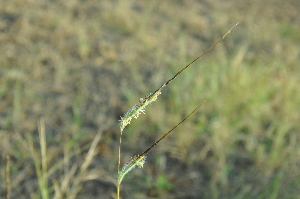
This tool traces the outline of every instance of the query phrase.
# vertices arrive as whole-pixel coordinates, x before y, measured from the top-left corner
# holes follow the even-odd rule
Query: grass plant
[[[173,81],[173,80],[183,72],[190,66],[213,49],[214,49],[216,45],[225,39],[225,38],[238,23],[237,23],[226,33],[224,34],[222,38],[215,43],[207,50],[175,74],[172,78],[165,82],[162,86],[152,93],[151,93],[143,98],[140,98],[139,102],[132,107],[121,119],[120,124],[120,140],[118,154],[118,175],[117,194],[117,198],[119,199],[120,195],[121,183],[126,174],[127,174],[136,167],[142,168],[146,160],[146,156],[149,151],[168,135],[176,128],[181,124],[199,108],[201,107],[204,102],[199,105],[180,122],[169,131],[165,134],[142,153],[133,157],[124,165],[122,169],[120,169],[121,161],[121,153],[122,137],[123,131],[126,126],[130,124],[130,122],[133,118],[137,119],[140,114],[145,112],[146,107],[152,103],[157,100],[157,98],[161,93],[163,88]]]
[[[39,194],[35,193],[31,194],[31,198],[39,198],[46,199],[50,198],[61,199],[66,198],[71,199],[75,199],[81,189],[81,183],[87,180],[98,178],[97,174],[89,171],[88,170],[94,158],[97,154],[97,146],[101,138],[101,132],[98,132],[91,144],[89,143],[86,145],[73,151],[68,151],[64,154],[64,158],[54,164],[50,166],[48,165],[51,160],[51,156],[47,154],[49,150],[47,147],[46,129],[44,120],[40,120],[39,125],[39,147],[36,147],[35,140],[31,135],[25,138],[20,138],[26,150],[30,153],[33,160],[38,181],[38,186]],[[88,151],[81,164],[74,164],[70,166],[71,159],[85,150],[89,150]],[[52,180],[51,185],[48,184],[50,176],[59,171],[62,166],[64,167],[64,177],[58,180],[54,179]]]

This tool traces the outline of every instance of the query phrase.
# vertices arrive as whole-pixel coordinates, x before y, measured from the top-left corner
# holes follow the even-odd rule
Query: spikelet
[[[147,96],[143,98],[140,98],[139,103],[135,104],[121,119],[120,127],[121,133],[127,125],[131,123],[129,122],[134,118],[138,118],[139,115],[144,112],[147,106],[153,102],[156,101],[157,97],[161,94],[161,90],[160,89],[153,93],[151,93]]]
[[[142,168],[143,168],[143,166],[146,160],[146,156],[144,155],[137,155],[139,156],[134,156],[130,161],[125,164],[121,170],[118,175],[118,183],[122,183],[121,182],[127,173],[128,173],[137,166],[137,167]]]

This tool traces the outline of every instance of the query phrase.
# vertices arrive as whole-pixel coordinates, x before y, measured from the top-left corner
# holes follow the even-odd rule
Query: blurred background
[[[255,0],[249,1],[223,0],[167,0],[163,1],[105,0],[22,0],[0,0],[0,146],[1,153],[0,166],[0,198],[5,198],[9,189],[11,194],[6,198],[116,198],[116,186],[120,117],[142,97],[154,91],[182,68],[205,51],[217,41],[236,23],[241,22],[215,49],[189,68],[163,90],[157,101],[147,108],[146,113],[134,121],[123,131],[122,164],[145,150],[204,100],[205,104],[192,116],[153,149],[149,153],[143,169],[135,169],[125,177],[122,183],[122,198],[149,198],[202,199],[300,198],[300,147],[299,143],[300,119],[300,89],[299,85],[300,69],[300,2],[296,0]]]

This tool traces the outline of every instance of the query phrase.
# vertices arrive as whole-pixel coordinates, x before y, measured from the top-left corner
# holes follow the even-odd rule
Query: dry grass
[[[299,134],[300,129],[299,120],[300,89],[298,85],[300,72],[299,67],[299,3],[295,0],[286,2],[273,0],[241,2],[231,1],[151,1],[147,2],[117,1],[26,1],[11,0],[0,3],[0,149],[2,153],[0,177],[0,195],[5,196],[6,156],[10,155],[10,178],[11,198],[114,198],[117,170],[118,120],[140,97],[154,90],[195,57],[206,49],[235,23],[240,20],[238,28],[215,50],[176,79],[171,87],[166,88],[157,103],[147,110],[147,114],[134,121],[127,129],[123,139],[124,161],[151,144],[179,121],[202,100],[206,100],[205,106],[181,127],[170,137],[165,139],[165,144],[157,147],[148,158],[144,170],[137,170],[126,178],[122,192],[124,198],[299,198],[300,161]]]

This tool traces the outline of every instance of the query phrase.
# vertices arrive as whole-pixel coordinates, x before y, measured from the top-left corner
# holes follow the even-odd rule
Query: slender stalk
[[[122,132],[124,131],[120,131],[120,139],[119,143],[118,156],[118,176],[120,172],[121,158],[121,152],[122,136]],[[118,181],[117,188],[117,199],[120,199],[120,183],[122,183]]]
[[[6,192],[6,199],[10,199],[11,192],[10,177],[10,157],[8,154],[6,157],[6,169],[5,176]]]
[[[179,75],[191,65],[201,58],[209,52],[219,43],[224,40],[226,36],[230,33],[233,28],[239,24],[239,22],[232,27],[231,28],[228,32],[224,34],[222,38],[215,43],[207,50],[202,54],[195,59],[183,68],[178,72],[170,79],[166,82],[159,88],[149,96],[150,98],[153,94],[154,96],[157,92],[161,92],[161,90],[177,77]]]
[[[40,140],[41,156],[41,177],[40,182],[41,186],[40,188],[41,194],[43,199],[48,199],[49,197],[48,183],[47,174],[47,152],[47,147],[45,129],[45,123],[44,119],[41,119],[39,123],[39,134]]]
[[[118,175],[120,171],[120,164],[121,166],[120,160],[121,162],[120,158],[121,160],[121,151],[122,137],[122,131],[120,131],[119,147],[118,152]]]
[[[189,117],[198,109],[206,102],[204,101],[191,112],[180,122],[169,131],[165,134],[153,144],[141,154],[139,155],[137,159],[140,157],[144,156],[155,146],[168,135],[181,124]]]
[[[118,182],[117,187],[117,199],[120,199],[120,184],[122,183]]]

